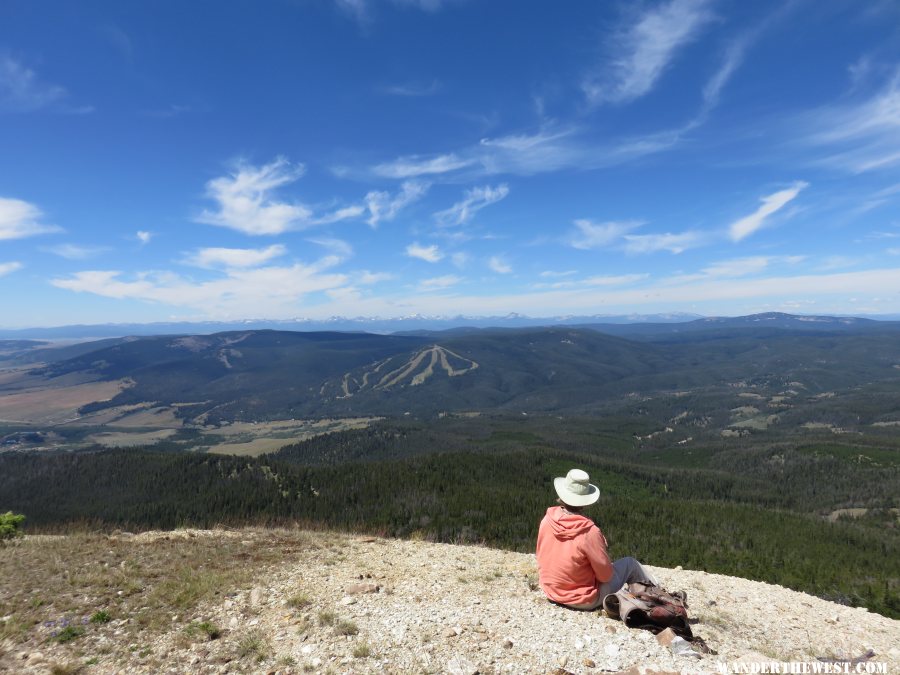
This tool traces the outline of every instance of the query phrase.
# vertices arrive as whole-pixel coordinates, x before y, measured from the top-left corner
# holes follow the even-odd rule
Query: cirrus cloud
[[[778,211],[791,201],[796,198],[801,191],[809,185],[803,181],[797,181],[791,187],[761,198],[762,205],[754,212],[732,223],[729,227],[729,233],[732,240],[738,242],[765,226],[767,218]]]
[[[200,249],[186,259],[187,264],[203,268],[225,267],[232,268],[242,268],[257,267],[277,257],[284,255],[287,251],[283,245],[277,244],[263,249],[211,248],[204,248]]]
[[[407,246],[406,251],[407,256],[420,259],[431,263],[435,263],[443,259],[444,255],[437,245],[423,246],[416,242]]]
[[[452,226],[465,224],[471,220],[477,212],[489,205],[504,199],[510,193],[507,184],[501,184],[495,187],[487,185],[466,190],[464,199],[447,209],[435,213],[434,217],[439,226]]]
[[[39,208],[28,202],[17,199],[0,197],[0,240],[4,240],[24,238],[46,233],[59,232],[61,228],[43,223],[43,213]]]
[[[23,267],[22,263],[15,261],[10,261],[12,262],[0,263],[0,277],[5,276],[19,270]]]
[[[311,294],[338,289],[345,286],[349,280],[345,274],[325,272],[341,261],[336,256],[327,256],[312,264],[297,263],[289,266],[273,266],[250,268],[229,267],[211,279],[199,281],[169,272],[141,272],[128,276],[117,270],[92,270],[78,272],[68,277],[51,279],[51,284],[62,289],[122,300],[130,299],[176,307],[185,307],[195,309],[208,316],[273,317],[295,316],[302,302]]]
[[[649,92],[677,54],[678,50],[696,38],[701,30],[713,17],[709,9],[710,0],[671,0],[639,15],[633,23],[622,30],[612,41],[615,52],[603,66],[600,75],[593,74],[584,80],[582,87],[589,102],[597,104],[604,103],[625,103],[643,96]]]

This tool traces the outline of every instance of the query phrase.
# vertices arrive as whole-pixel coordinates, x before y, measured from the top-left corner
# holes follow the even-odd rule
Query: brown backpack
[[[637,582],[626,585],[619,592],[605,596],[603,606],[608,616],[621,619],[628,627],[646,629],[656,634],[667,628],[671,628],[675,634],[689,641],[694,639],[688,620],[686,596],[683,592],[670,592],[658,586]]]

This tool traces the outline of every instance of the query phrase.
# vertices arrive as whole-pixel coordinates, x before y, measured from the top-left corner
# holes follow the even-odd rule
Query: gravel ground
[[[782,587],[698,571],[650,568],[665,588],[687,591],[693,629],[718,655],[676,655],[647,631],[631,630],[597,612],[576,612],[548,603],[536,586],[535,556],[483,548],[311,532],[310,550],[286,558],[283,564],[256,585],[198,609],[193,616],[172,616],[172,628],[144,647],[157,657],[143,665],[121,660],[112,650],[78,672],[265,673],[532,673],[665,672],[718,672],[720,662],[815,662],[817,657],[855,658],[872,649],[871,663],[887,663],[887,672],[900,673],[900,622],[863,610],[845,607]],[[0,672],[52,672],[53,652],[18,650],[0,656]],[[197,638],[201,622],[222,631],[216,639]],[[137,536],[149,546],[161,533],[147,533]],[[265,530],[253,530],[237,536],[266,537]]]

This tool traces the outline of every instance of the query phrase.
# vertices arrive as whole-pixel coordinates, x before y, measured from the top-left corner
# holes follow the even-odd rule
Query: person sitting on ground
[[[584,471],[572,468],[566,476],[553,479],[560,506],[549,507],[540,524],[536,551],[540,586],[550,601],[575,609],[592,610],[601,606],[605,597],[620,590],[627,583],[640,582],[657,585],[656,581],[636,559],[627,557],[611,562],[607,552],[607,542],[604,535],[594,522],[582,514],[582,510],[599,499],[599,489],[589,482],[589,475]]]

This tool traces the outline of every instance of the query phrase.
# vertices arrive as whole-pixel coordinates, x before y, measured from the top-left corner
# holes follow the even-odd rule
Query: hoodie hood
[[[555,537],[559,540],[569,540],[595,527],[593,521],[583,515],[571,513],[559,506],[548,508],[546,515],[550,522],[551,527]]]

